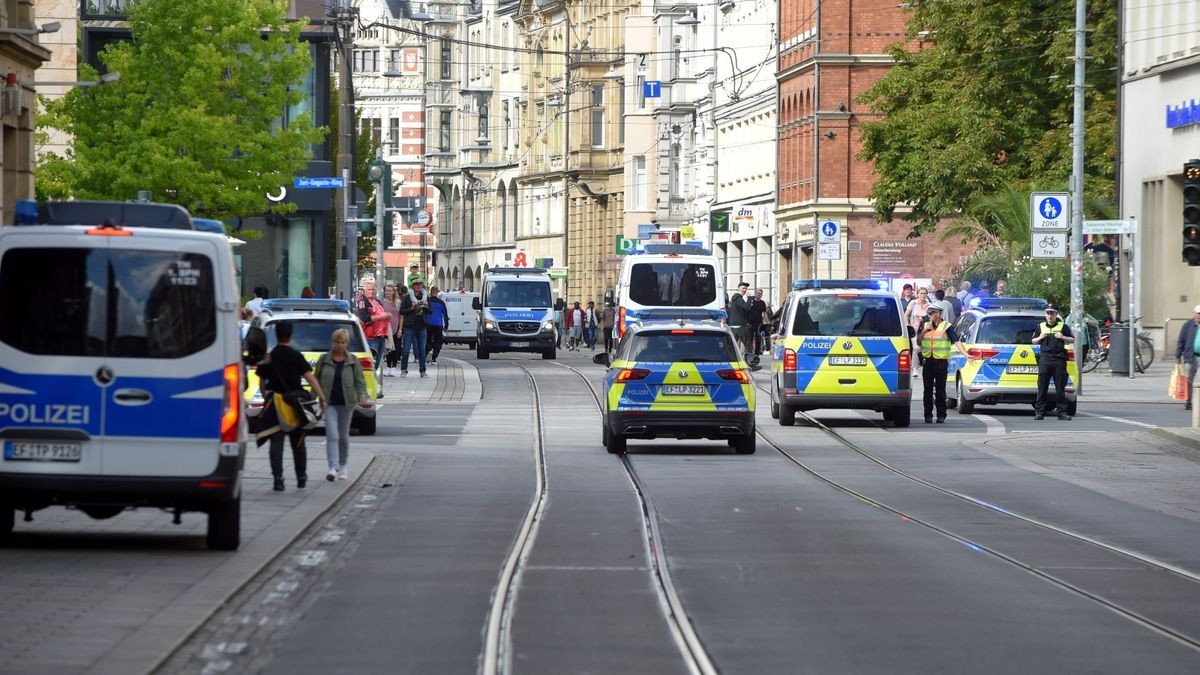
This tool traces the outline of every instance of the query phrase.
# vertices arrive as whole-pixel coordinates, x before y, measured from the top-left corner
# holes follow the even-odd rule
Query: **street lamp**
[[[678,25],[687,27],[688,26],[696,26],[701,23],[697,17],[693,14],[689,13],[686,14],[675,22]]]
[[[34,85],[53,86],[61,86],[92,87],[119,81],[121,76],[119,72],[109,72],[101,75],[98,80],[82,81],[35,81]]]
[[[61,26],[60,22],[55,21],[43,24],[39,27],[29,28],[0,27],[0,34],[11,34],[29,36],[36,36],[40,34],[54,33],[58,31]]]

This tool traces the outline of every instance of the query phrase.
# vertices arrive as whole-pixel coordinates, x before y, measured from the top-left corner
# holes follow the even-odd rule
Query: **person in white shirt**
[[[257,316],[262,310],[262,302],[269,297],[269,291],[265,286],[259,285],[254,288],[255,297],[246,303],[246,308],[251,311],[253,316]]]

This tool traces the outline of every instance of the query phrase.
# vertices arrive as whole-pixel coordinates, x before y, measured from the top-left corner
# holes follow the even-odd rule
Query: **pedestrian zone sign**
[[[1031,230],[1038,231],[1059,231],[1066,232],[1069,228],[1069,218],[1070,210],[1069,193],[1032,193],[1030,205]]]
[[[831,242],[839,240],[839,233],[840,227],[838,221],[826,220],[821,223],[819,227],[819,241],[824,242]]]

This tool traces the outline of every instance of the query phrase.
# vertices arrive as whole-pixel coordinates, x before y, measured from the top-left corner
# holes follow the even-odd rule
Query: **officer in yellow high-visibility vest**
[[[1067,358],[1066,345],[1075,343],[1075,339],[1070,328],[1064,321],[1060,320],[1057,308],[1053,306],[1047,306],[1044,311],[1046,320],[1040,324],[1038,335],[1031,339],[1031,344],[1040,345],[1038,360],[1038,377],[1037,394],[1035,402],[1035,420],[1042,420],[1046,409],[1046,398],[1049,383],[1052,377],[1055,383],[1057,416],[1059,420],[1070,420],[1067,410],[1066,388],[1067,376]]]
[[[954,348],[971,360],[972,360],[956,331],[951,324],[943,319],[943,308],[938,304],[932,303],[928,306],[927,320],[922,325],[917,337],[923,361],[922,374],[924,393],[924,423],[932,423],[934,410],[936,404],[937,423],[944,423],[946,416],[946,384],[948,369],[948,361]]]

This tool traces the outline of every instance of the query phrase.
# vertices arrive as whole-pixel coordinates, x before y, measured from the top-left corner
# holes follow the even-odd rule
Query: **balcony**
[[[452,151],[431,151],[425,155],[425,171],[426,175],[443,175],[454,174],[460,171],[460,166],[457,152]]]
[[[453,108],[457,106],[459,102],[459,87],[457,82],[451,81],[432,81],[426,84],[426,102],[429,107],[444,107]]]

